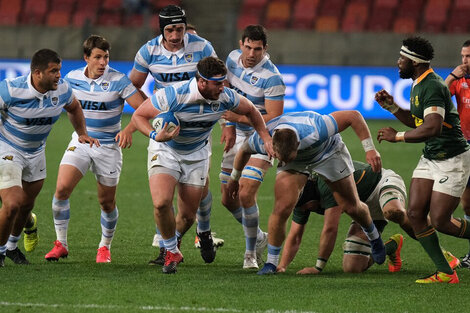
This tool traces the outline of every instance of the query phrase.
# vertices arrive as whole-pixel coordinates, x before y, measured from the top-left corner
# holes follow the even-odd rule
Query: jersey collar
[[[242,68],[243,68],[246,73],[249,74],[255,72],[265,64],[269,59],[270,58],[268,53],[267,52],[263,58],[262,58],[260,62],[253,67],[249,68],[246,68],[243,64],[241,58],[241,53],[238,61],[238,65]]]
[[[86,76],[85,73],[88,66],[84,67],[82,74],[83,74],[83,78],[91,85],[92,81],[93,82],[97,85],[101,84],[104,79],[105,75],[106,77],[109,70],[109,65],[107,65],[103,74],[99,77],[95,79],[92,79]]]
[[[37,98],[41,100],[46,97],[48,96],[49,92],[48,90],[45,94],[39,92],[32,84],[32,76],[30,72],[27,77],[27,81],[28,87],[32,94]]]
[[[413,82],[413,86],[415,86],[421,82],[425,77],[431,73],[435,73],[434,72],[432,68],[430,68],[422,74]]]
[[[185,34],[183,40],[183,47],[177,51],[175,52],[168,51],[164,46],[163,43],[163,36],[160,35],[158,40],[162,55],[169,59],[171,59],[172,56],[175,55],[179,58],[181,58],[184,56],[185,48],[186,47],[188,46],[188,36],[189,35]]]

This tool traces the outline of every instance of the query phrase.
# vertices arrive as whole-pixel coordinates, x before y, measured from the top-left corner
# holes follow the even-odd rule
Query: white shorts
[[[369,197],[365,202],[368,205],[371,216],[373,220],[385,220],[383,213],[383,206],[392,198],[390,197],[397,198],[403,202],[403,206],[405,207],[406,198],[407,196],[405,183],[401,177],[393,171],[388,169],[382,169],[382,177],[374,190]]]
[[[203,148],[188,155],[178,153],[166,144],[158,142],[149,145],[148,150],[148,173],[149,177],[159,173],[163,173],[171,175],[180,183],[203,187],[206,183],[209,167],[211,150],[209,145],[205,145]]]
[[[4,189],[16,186],[22,187],[22,180],[28,182],[33,182],[45,179],[46,177],[46,164],[45,149],[32,154],[20,151],[12,147],[5,142],[0,140],[0,189]]]
[[[240,131],[237,131],[236,137],[236,141],[234,145],[228,152],[224,152],[221,164],[221,168],[232,169],[233,169],[233,164],[235,157],[235,156],[243,144],[250,136],[251,135]],[[250,156],[253,158],[264,160],[272,165],[273,165],[274,159],[269,160],[271,159],[266,155],[262,154],[254,154]]]
[[[118,185],[120,175],[122,168],[122,153],[120,148],[117,143],[111,144],[103,144],[99,147],[94,146],[90,148],[89,144],[83,144],[78,141],[78,137],[74,133],[61,161],[61,165],[65,164],[75,166],[84,176],[89,169],[94,173],[97,181],[106,186],[112,187]]]
[[[470,172],[470,150],[469,150],[454,157],[443,160],[430,160],[423,157],[422,155],[418,164],[413,173],[412,178],[420,178],[432,180],[434,181],[433,187],[433,191],[436,191],[456,197],[461,197],[466,187]]]
[[[316,173],[320,175],[328,181],[335,182],[348,176],[354,172],[354,168],[351,156],[346,146],[343,143],[341,149],[330,156],[316,163],[302,162],[289,162],[284,166],[278,167],[277,172],[286,171],[291,170],[309,175]]]

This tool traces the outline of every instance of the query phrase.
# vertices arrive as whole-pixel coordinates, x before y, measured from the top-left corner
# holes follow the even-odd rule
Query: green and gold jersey
[[[461,131],[459,115],[452,101],[450,92],[442,78],[431,69],[429,69],[413,82],[410,99],[410,110],[415,122],[416,128],[423,124],[425,112],[433,112],[444,111],[444,119],[442,127],[441,135],[428,139],[425,143],[423,154],[425,158],[438,160],[447,159],[462,153],[470,148]]]
[[[301,196],[294,210],[293,221],[301,225],[306,224],[311,212],[314,212],[323,215],[326,209],[337,206],[337,203],[325,180],[318,176],[316,176],[311,180],[309,180],[304,188]],[[357,161],[353,161],[355,171],[353,174],[357,190],[361,201],[365,202],[373,192],[382,177],[381,173],[377,173],[373,171],[370,165]]]

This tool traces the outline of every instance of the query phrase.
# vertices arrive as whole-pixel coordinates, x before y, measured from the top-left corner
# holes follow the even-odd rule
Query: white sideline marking
[[[60,308],[77,308],[81,309],[94,308],[110,310],[123,309],[127,309],[131,311],[139,310],[146,311],[160,311],[164,310],[171,311],[186,311],[209,312],[243,312],[244,310],[235,309],[227,308],[216,308],[194,307],[189,307],[185,306],[181,307],[161,306],[153,306],[149,305],[145,306],[127,306],[111,305],[89,304],[57,304],[35,303],[30,303],[10,302],[0,301],[0,306],[8,306],[31,307]],[[317,313],[310,311],[302,311],[292,310],[282,311],[270,309],[271,310],[259,311],[253,311],[259,313]]]

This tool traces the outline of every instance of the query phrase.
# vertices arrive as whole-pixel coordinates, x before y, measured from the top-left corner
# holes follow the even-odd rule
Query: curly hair
[[[427,40],[421,37],[417,36],[413,37],[410,37],[404,40],[403,41],[403,45],[413,52],[414,52],[422,56],[427,60],[432,60],[434,56],[434,50],[430,42]]]

